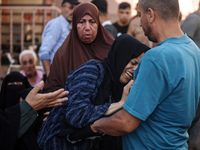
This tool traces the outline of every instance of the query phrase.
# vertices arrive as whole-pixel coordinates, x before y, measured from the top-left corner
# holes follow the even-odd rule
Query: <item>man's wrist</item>
[[[92,125],[90,125],[91,130],[95,133],[99,132],[98,131],[96,128],[95,124],[96,120]]]

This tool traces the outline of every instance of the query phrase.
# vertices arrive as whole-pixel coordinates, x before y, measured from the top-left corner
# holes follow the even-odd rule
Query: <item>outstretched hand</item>
[[[35,111],[36,109],[36,111],[46,107],[53,107],[63,104],[61,103],[68,100],[68,98],[67,97],[61,98],[64,96],[68,94],[69,93],[68,91],[64,91],[64,89],[60,89],[56,91],[48,93],[42,94],[38,93],[38,92],[42,87],[44,83],[42,80],[41,82],[40,82],[32,89],[28,95],[27,94],[26,100],[29,104],[30,105],[32,106]]]

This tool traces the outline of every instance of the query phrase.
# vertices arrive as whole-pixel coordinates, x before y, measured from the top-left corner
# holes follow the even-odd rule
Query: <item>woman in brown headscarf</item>
[[[64,42],[61,46],[57,51],[54,57],[53,63],[51,64],[49,77],[48,77],[44,87],[44,92],[51,92],[64,87],[67,80],[67,75],[81,65],[91,59],[95,59],[101,61],[106,57],[111,46],[114,40],[112,36],[100,23],[98,10],[94,4],[87,2],[83,2],[77,6],[74,10],[73,14],[72,29],[70,33]],[[96,23],[96,28],[95,26]]]

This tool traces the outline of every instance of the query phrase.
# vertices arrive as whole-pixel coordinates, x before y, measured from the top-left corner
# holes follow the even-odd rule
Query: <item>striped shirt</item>
[[[65,90],[69,90],[69,94],[66,96],[70,99],[62,104],[64,105],[53,108],[49,115],[47,121],[43,125],[38,136],[38,143],[41,149],[44,150],[54,149],[59,150],[65,150],[63,149],[72,150],[94,149],[98,149],[98,140],[86,140],[78,144],[72,144],[67,141],[65,137],[59,137],[58,134],[60,131],[61,124],[64,119],[71,126],[77,128],[81,128],[87,125],[92,123],[96,120],[100,118],[107,110],[111,103],[107,103],[103,105],[93,105],[92,102],[95,98],[98,92],[98,88],[100,85],[104,77],[104,69],[101,63],[95,60],[91,60],[86,63],[82,65],[78,68],[68,75],[68,79],[65,86]]]

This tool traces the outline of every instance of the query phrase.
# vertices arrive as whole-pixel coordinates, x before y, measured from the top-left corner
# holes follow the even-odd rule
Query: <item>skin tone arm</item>
[[[36,85],[30,92],[27,96],[26,99],[26,100],[33,109],[36,110],[36,111],[46,107],[53,107],[63,104],[61,103],[65,101],[69,99],[67,97],[61,98],[64,96],[68,94],[69,93],[68,91],[64,91],[64,89],[60,89],[54,92],[47,93],[45,94],[41,94],[37,92],[42,88],[42,87],[44,83],[42,80],[41,82]]]
[[[112,116],[107,118],[102,118],[96,121],[91,125],[91,130],[92,128],[93,132],[105,133],[109,135],[116,136],[120,136],[129,133],[133,131],[137,128],[141,121],[141,120],[133,116],[126,111],[127,110],[122,109]]]
[[[133,80],[129,81],[129,82],[124,88],[122,98],[119,102],[114,103],[113,102],[105,113],[104,115],[109,115],[113,113],[122,108],[124,104],[129,93],[130,89],[133,85],[134,81]]]
[[[50,72],[50,60],[42,60],[42,62],[44,69],[46,73],[47,78]]]

